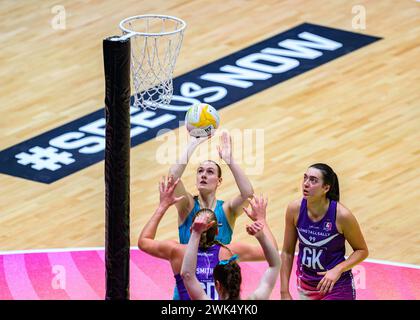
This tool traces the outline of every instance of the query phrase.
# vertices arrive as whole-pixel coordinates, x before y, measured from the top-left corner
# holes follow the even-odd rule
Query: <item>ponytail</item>
[[[331,167],[326,164],[322,163],[317,163],[312,165],[311,164],[310,168],[315,168],[321,171],[323,176],[324,184],[326,184],[330,186],[330,188],[326,195],[327,198],[338,202],[340,198],[339,185],[338,177]]]
[[[213,275],[215,281],[219,281],[228,295],[227,300],[240,300],[240,289],[242,281],[241,269],[238,263],[234,260],[230,261],[229,262],[225,264],[219,264],[214,268]]]

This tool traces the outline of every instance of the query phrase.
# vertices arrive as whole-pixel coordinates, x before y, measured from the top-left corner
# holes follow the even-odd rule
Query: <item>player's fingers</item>
[[[163,178],[164,187],[164,191],[168,190],[167,189],[168,182],[168,178],[169,177],[165,176]]]
[[[223,142],[226,144],[228,141],[228,135],[226,131],[223,131],[222,136]]]
[[[161,182],[161,191],[164,192],[165,190],[165,176],[162,176],[161,180],[160,184]]]
[[[256,232],[260,231],[260,229],[257,222],[256,222],[252,224],[251,227],[254,233],[258,233]]]
[[[330,290],[330,289],[332,285],[332,281],[328,281],[327,285],[325,287],[324,292],[325,294],[331,291]]]
[[[258,195],[253,195],[252,202],[252,204],[255,208],[258,204]]]
[[[325,295],[328,291],[331,284],[331,282],[329,279],[327,282],[326,280],[325,286],[323,288],[323,292]]]
[[[173,177],[172,176],[172,180],[168,189],[168,192],[172,193],[175,189],[177,185],[180,180],[178,177],[175,181]]]
[[[253,210],[255,210],[257,206],[257,201],[258,201],[257,197],[254,196],[250,202],[250,204]]]
[[[325,280],[325,278],[322,278],[318,284],[317,286],[317,290],[320,290]]]
[[[319,291],[322,293],[324,293],[325,287],[327,282],[325,281],[323,281],[322,285],[320,287]]]
[[[257,224],[258,228],[262,229],[264,226],[264,224],[262,222],[258,221],[256,221],[256,226]]]
[[[246,214],[247,216],[251,218],[251,213],[249,209],[244,207],[243,210]]]
[[[194,222],[197,224],[199,224],[203,223],[206,218],[204,215],[201,215],[197,217]]]
[[[251,227],[253,235],[254,235],[260,231],[259,228],[254,225],[251,226]]]
[[[253,236],[255,233],[253,229],[252,230],[252,226],[247,225],[246,230],[248,234]]]
[[[260,194],[258,201],[258,206],[260,207],[264,207],[264,199],[263,194]]]
[[[334,282],[331,282],[329,289],[329,291],[327,292],[331,293],[335,284]]]

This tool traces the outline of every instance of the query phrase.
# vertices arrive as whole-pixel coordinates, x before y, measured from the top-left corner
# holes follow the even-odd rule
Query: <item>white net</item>
[[[134,91],[134,99],[133,106],[135,107],[154,110],[160,106],[169,104],[171,100],[173,92],[173,73],[176,61],[182,44],[183,34],[186,24],[183,20],[174,17],[161,15],[141,15],[125,19],[120,23],[120,27],[124,35],[131,38],[131,61],[132,83]]]

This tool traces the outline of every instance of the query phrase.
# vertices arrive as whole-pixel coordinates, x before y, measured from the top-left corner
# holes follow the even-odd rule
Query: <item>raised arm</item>
[[[181,155],[176,164],[172,165],[169,170],[169,175],[174,177],[174,179],[180,179],[175,189],[175,196],[184,196],[183,200],[182,200],[175,204],[179,215],[179,219],[178,223],[181,224],[185,219],[187,215],[192,208],[194,204],[193,196],[186,190],[181,180],[181,178],[190,159],[193,153],[198,146],[205,141],[209,139],[209,137],[198,138],[191,136],[188,143],[186,148]]]
[[[174,197],[174,191],[179,180],[175,181],[173,177],[169,177],[169,179],[162,179],[159,184],[160,198],[160,204],[150,219],[146,224],[140,234],[138,241],[138,246],[142,251],[159,258],[169,260],[173,249],[179,245],[176,241],[159,241],[155,240],[157,229],[160,222],[169,207],[183,199],[183,197]]]
[[[269,299],[271,293],[274,287],[276,282],[279,275],[280,265],[280,260],[279,256],[278,251],[271,241],[262,230],[264,226],[261,222],[257,221],[250,226],[247,226],[247,231],[250,235],[254,235],[259,242],[263,250],[264,254],[269,266],[264,273],[257,288],[248,298],[252,300],[265,300]]]
[[[204,231],[211,227],[214,221],[207,223],[207,215],[199,215],[195,220],[192,226],[192,230],[191,234],[184,257],[181,270],[181,276],[189,295],[192,300],[211,300],[206,294],[196,276],[196,270],[198,249],[201,235]]]
[[[298,209],[298,202],[293,202],[288,205],[286,212],[285,219],[285,226],[283,246],[281,254],[281,262],[280,277],[281,289],[280,295],[282,300],[291,300],[292,298],[289,289],[290,276],[291,274],[295,253],[295,249],[297,240],[297,233],[294,220],[295,220],[295,216]]]
[[[257,222],[263,225],[263,232],[278,252],[278,247],[277,242],[267,222],[266,217],[266,211],[268,200],[262,196],[254,196],[250,202],[251,208],[243,208],[243,210],[252,221]],[[228,246],[231,251],[239,255],[241,261],[262,261],[266,259],[265,255],[261,246],[250,245],[245,243],[235,242],[228,245]]]
[[[276,240],[267,222],[266,213],[266,208],[269,200],[262,195],[258,196],[254,195],[249,202],[251,209],[247,208],[243,208],[243,210],[252,221],[257,221],[261,222],[265,226],[263,230],[276,248],[278,251],[278,245]]]
[[[217,148],[220,158],[224,160],[230,169],[234,177],[236,183],[240,192],[240,194],[236,196],[231,200],[227,201],[226,212],[227,217],[230,224],[233,227],[235,220],[242,212],[240,208],[247,205],[248,198],[252,196],[254,192],[251,182],[240,167],[235,161],[233,157],[232,150],[232,140],[229,134],[225,130],[220,137],[220,144]]]

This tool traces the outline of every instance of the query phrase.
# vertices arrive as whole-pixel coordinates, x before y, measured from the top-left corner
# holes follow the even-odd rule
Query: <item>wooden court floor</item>
[[[263,170],[256,174],[251,171],[255,164],[236,154],[257,192],[266,194],[269,199],[269,221],[280,247],[283,239],[284,213],[288,202],[301,196],[300,183],[304,170],[313,162],[325,162],[331,165],[339,175],[342,201],[357,216],[370,250],[370,258],[420,264],[420,215],[418,202],[420,198],[420,62],[420,1],[276,1],[272,0],[156,1],[21,1],[3,0],[0,4],[0,29],[2,40],[0,53],[0,149],[2,150],[97,110],[103,106],[104,94],[102,39],[119,32],[118,24],[123,18],[137,14],[158,13],[180,17],[189,23],[174,75],[182,74],[302,23],[307,22],[384,38],[379,41],[250,97],[221,110],[222,127],[229,130],[264,130],[264,140],[257,145],[263,153]],[[102,161],[49,185],[0,174],[0,251],[15,250],[104,246],[104,161]],[[158,203],[157,181],[168,172],[170,164],[158,162],[155,155],[165,140],[154,139],[131,149],[131,244],[135,246],[139,232]],[[163,220],[157,235],[159,239],[177,238],[176,213],[172,208]],[[237,191],[232,175],[226,165],[222,164],[224,179],[217,196],[223,200],[234,196]],[[351,9],[360,4],[366,11],[365,29],[353,29],[354,15]],[[243,215],[236,223],[233,239],[251,242],[244,229],[247,220]],[[189,190],[193,191],[197,158],[185,169],[184,182]],[[57,4],[65,9],[65,29],[52,28]],[[176,133],[177,153],[184,147],[185,128],[181,127]],[[211,152],[211,157],[216,160],[216,140],[200,148]],[[247,144],[248,138],[239,136]]]

